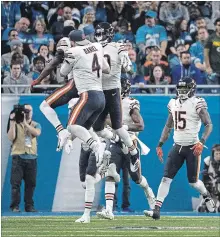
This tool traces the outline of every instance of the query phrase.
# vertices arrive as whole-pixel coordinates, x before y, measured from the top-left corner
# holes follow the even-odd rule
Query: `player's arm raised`
[[[65,54],[64,61],[62,65],[60,70],[60,74],[62,77],[66,77],[71,71],[73,67],[75,62],[77,61],[76,59],[70,50],[68,50]]]
[[[160,138],[159,143],[156,149],[157,155],[158,156],[160,161],[163,163],[163,155],[162,146],[168,138],[173,128],[174,123],[173,122],[173,118],[171,113],[169,113],[166,123],[163,130]]]
[[[206,106],[203,106],[200,110],[199,108],[199,112],[197,108],[197,111],[201,120],[205,127],[204,131],[201,138],[199,142],[194,145],[191,149],[195,150],[194,151],[194,155],[196,156],[200,156],[203,150],[204,145],[207,139],[211,133],[213,128],[212,122],[208,111],[207,108],[207,105],[205,104]]]
[[[56,69],[57,66],[62,62],[64,53],[63,50],[61,53],[61,51],[57,53],[57,54],[49,64],[47,64],[43,70],[38,78],[32,82],[32,86],[40,84],[42,80],[52,73],[53,70]]]

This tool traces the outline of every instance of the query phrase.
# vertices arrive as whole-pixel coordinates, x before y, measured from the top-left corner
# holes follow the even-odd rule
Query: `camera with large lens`
[[[13,110],[15,114],[15,119],[16,123],[22,123],[24,120],[24,116],[30,112],[29,110],[25,108],[25,105],[16,104],[18,105],[14,105],[14,110]]]

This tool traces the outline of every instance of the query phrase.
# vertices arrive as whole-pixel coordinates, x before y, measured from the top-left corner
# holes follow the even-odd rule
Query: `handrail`
[[[136,85],[132,85],[131,88],[147,89],[150,88],[160,88],[164,89],[164,93],[160,94],[154,93],[147,93],[139,94],[135,93],[131,95],[139,95],[144,96],[142,95],[149,96],[159,96],[157,95],[164,96],[168,96],[166,95],[172,96],[176,94],[174,93],[169,93],[169,89],[176,88],[176,86],[174,85],[146,85],[140,86]],[[48,93],[43,93],[45,92],[39,93],[33,93],[27,94],[29,93],[24,94],[22,93],[18,93],[18,88],[30,88],[30,85],[22,85],[18,84],[20,85],[1,85],[1,88],[16,88],[15,93],[2,93],[2,95],[18,96],[22,95],[23,96],[28,96],[32,95],[39,96],[48,95]],[[35,85],[34,88],[58,88],[64,86],[59,84],[55,84],[53,85]],[[205,90],[206,88],[213,89],[220,89],[220,85],[197,85],[197,88],[200,89],[204,88]],[[208,96],[206,95],[213,96],[219,96],[220,94],[220,93],[201,93],[198,95],[203,96]]]

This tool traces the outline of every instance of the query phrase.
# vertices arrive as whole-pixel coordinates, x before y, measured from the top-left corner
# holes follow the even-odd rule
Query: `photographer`
[[[216,211],[219,212],[220,212],[220,144],[215,144],[212,149],[212,154],[204,159],[204,170],[202,171],[203,175],[203,181],[205,186],[210,193],[212,197],[216,203]],[[207,211],[205,206],[202,202],[199,207],[198,210],[199,212],[203,212]]]
[[[27,104],[25,105],[15,105],[13,110],[10,114],[7,132],[9,140],[12,142],[11,151],[12,158],[11,179],[10,178],[11,186],[11,203],[10,207],[13,212],[20,212],[19,207],[21,197],[20,196],[20,187],[23,178],[25,184],[24,199],[26,212],[36,212],[34,205],[33,196],[36,184],[37,164],[37,138],[41,133],[41,126],[36,122],[32,120],[33,113],[33,109],[31,105]]]

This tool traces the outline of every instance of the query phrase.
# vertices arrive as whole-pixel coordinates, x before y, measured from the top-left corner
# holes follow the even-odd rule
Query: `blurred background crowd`
[[[1,35],[2,39],[1,52],[1,76],[2,84],[7,85],[17,84],[28,85],[37,78],[44,68],[53,58],[57,43],[63,36],[70,26],[84,31],[87,38],[94,42],[94,29],[99,22],[107,21],[113,25],[116,31],[113,41],[125,43],[133,66],[133,71],[132,75],[122,74],[122,77],[129,78],[132,84],[139,87],[133,89],[133,93],[164,93],[164,89],[156,88],[145,88],[145,85],[161,85],[176,84],[181,77],[187,75],[195,79],[197,84],[220,85],[220,2],[192,1],[181,2],[117,1],[113,2],[97,1],[80,2],[40,1],[11,2],[3,1],[1,5]],[[58,67],[52,74],[43,80],[41,84],[65,84],[65,78],[61,78]],[[55,88],[36,88],[31,91],[29,87],[17,89],[19,93],[48,93]],[[3,93],[15,93],[15,87],[3,88]],[[208,92],[215,93],[218,91],[213,89]],[[201,88],[199,92],[204,92]]]

